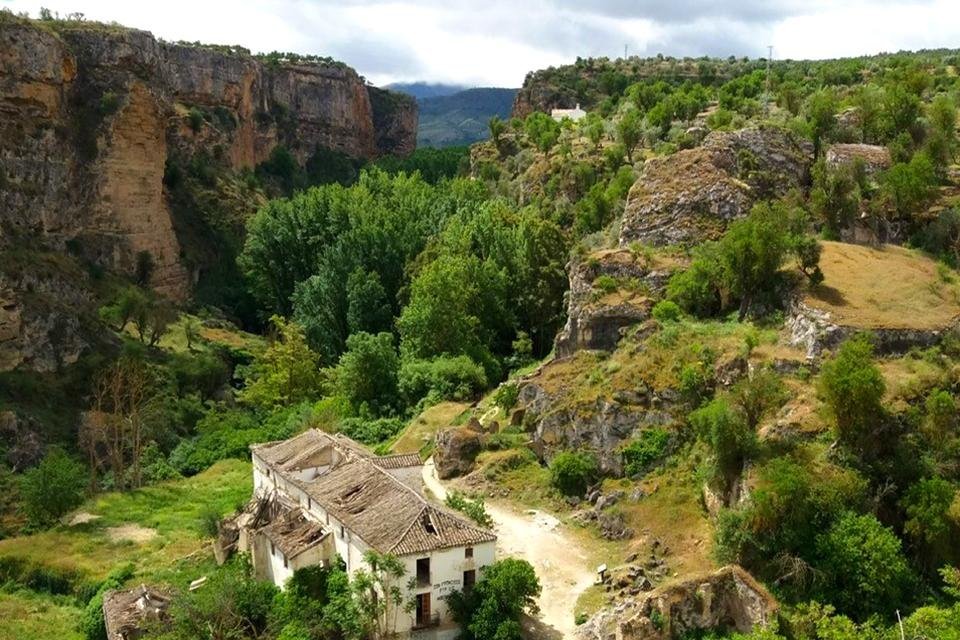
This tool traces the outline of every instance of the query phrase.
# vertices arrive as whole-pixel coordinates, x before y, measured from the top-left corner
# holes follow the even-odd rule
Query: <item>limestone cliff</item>
[[[302,163],[319,148],[333,149],[361,159],[412,151],[415,144],[416,104],[370,88],[352,68],[332,61],[260,60],[237,48],[193,46],[163,43],[144,31],[77,22],[38,23],[0,13],[0,249],[22,244],[27,239],[50,249],[79,248],[85,258],[114,271],[133,273],[145,253],[153,259],[152,286],[173,299],[187,296],[193,277],[182,259],[183,238],[178,238],[163,181],[168,158],[192,158],[200,152],[233,169],[252,168],[282,144]]]

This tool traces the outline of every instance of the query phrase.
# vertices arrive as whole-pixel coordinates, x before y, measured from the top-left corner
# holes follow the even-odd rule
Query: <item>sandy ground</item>
[[[109,538],[113,541],[124,541],[126,540],[138,543],[148,542],[159,533],[154,529],[145,527],[135,524],[126,524],[121,526],[107,528],[106,532]]]
[[[562,523],[551,515],[537,511],[518,512],[504,505],[487,503],[486,508],[495,523],[494,529],[498,536],[498,555],[526,559],[533,565],[542,585],[542,593],[538,601],[540,612],[538,619],[527,621],[528,636],[549,640],[574,637],[574,610],[577,597],[593,583],[595,575],[588,563],[587,555],[574,538],[565,532]],[[439,500],[445,500],[446,490],[437,476],[432,458],[423,466],[423,481],[430,493]]]
[[[80,511],[68,517],[69,519],[67,523],[70,526],[75,526],[88,523],[101,518],[102,517],[88,512]]]

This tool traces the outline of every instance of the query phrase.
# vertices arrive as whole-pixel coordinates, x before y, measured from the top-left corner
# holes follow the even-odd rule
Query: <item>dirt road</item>
[[[593,583],[594,575],[586,554],[574,538],[564,531],[562,523],[551,515],[537,511],[518,512],[504,505],[488,503],[485,508],[494,521],[499,555],[525,559],[533,565],[542,585],[542,593],[538,601],[540,612],[539,619],[527,625],[535,629],[535,637],[550,640],[573,637],[574,625],[574,606],[579,595]],[[441,502],[446,496],[446,489],[437,476],[432,457],[423,466],[423,481],[430,493]]]

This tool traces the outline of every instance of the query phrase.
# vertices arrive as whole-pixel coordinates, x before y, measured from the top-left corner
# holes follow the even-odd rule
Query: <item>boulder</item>
[[[777,127],[761,126],[730,132],[713,131],[705,139],[702,146],[646,161],[642,175],[631,189],[621,225],[620,246],[626,246],[637,241],[658,245],[675,244],[693,244],[719,236],[729,222],[746,215],[756,200],[780,196],[807,183],[813,158],[812,145]]]
[[[442,479],[447,479],[457,476],[464,475],[472,471],[476,457],[483,450],[483,439],[482,432],[466,427],[459,427],[442,431],[437,435],[434,459],[438,475]]]
[[[766,628],[776,617],[778,604],[764,587],[739,566],[731,565],[712,573],[700,575],[659,587],[655,590],[639,594],[595,615],[577,629],[575,637],[581,640],[665,640],[686,636],[703,630],[736,631],[746,634],[755,628]]]
[[[839,143],[828,146],[825,153],[825,162],[828,167],[834,168],[851,164],[856,161],[860,161],[868,177],[874,177],[880,172],[889,168],[892,164],[892,158],[889,150],[886,146],[849,143]]]

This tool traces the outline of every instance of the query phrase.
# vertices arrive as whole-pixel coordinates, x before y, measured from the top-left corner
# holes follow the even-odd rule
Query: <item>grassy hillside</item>
[[[0,591],[0,614],[5,622],[0,625],[0,640],[31,638],[39,640],[80,637],[73,630],[91,589],[115,567],[128,562],[135,566],[134,583],[162,584],[183,588],[212,568],[213,558],[208,536],[210,519],[231,513],[248,499],[253,488],[249,463],[237,460],[225,460],[193,478],[173,481],[131,492],[102,494],[85,503],[68,518],[68,523],[31,535],[25,535],[0,541],[0,583],[6,584]]]

